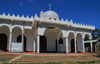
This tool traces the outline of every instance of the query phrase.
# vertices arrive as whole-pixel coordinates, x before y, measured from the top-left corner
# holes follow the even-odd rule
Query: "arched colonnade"
[[[41,52],[40,48],[43,49],[39,46],[42,36],[46,37],[45,38],[44,40],[48,42],[49,43],[45,45],[40,45],[42,46],[46,46],[47,45],[47,48],[45,48],[49,51],[55,51],[59,52],[59,43],[61,43],[61,40],[65,45],[66,49],[66,53],[73,52],[77,53],[78,52],[85,52],[84,45],[84,41],[85,35],[88,35],[91,40],[91,34],[90,33],[86,33],[80,32],[71,31],[66,34],[65,34],[61,31],[62,30],[57,27],[53,27],[55,26],[51,27],[47,27],[44,33],[44,35],[41,35],[37,36],[37,47],[36,45],[37,49],[36,51],[34,48],[34,52],[37,51],[37,53]],[[27,37],[24,36],[24,28],[25,27],[16,25],[12,26],[4,24],[1,24],[0,27],[0,36],[4,35],[2,36],[4,37],[6,41],[5,40],[6,43],[5,44],[7,45],[3,45],[2,43],[2,45],[6,47],[4,48],[7,48],[2,50],[7,50],[11,51],[11,42],[17,41],[15,42],[17,42],[18,37],[21,39],[19,39],[23,44],[23,51],[26,51],[24,49],[26,48],[24,48],[26,44],[24,45],[26,39],[27,41]],[[17,34],[17,32],[19,36],[13,36],[13,34]],[[68,35],[65,37],[63,37],[63,35]],[[2,39],[1,38],[0,43],[1,45],[2,42],[1,43]],[[51,45],[51,43],[54,44],[54,45]],[[57,44],[54,43],[55,41],[56,43]],[[71,45],[72,43],[73,45],[74,46]],[[56,47],[56,48],[53,47],[57,46]],[[50,47],[52,46],[52,48]],[[53,36],[55,37],[52,37]],[[92,44],[91,45],[92,47]],[[92,50],[91,51],[92,53]]]

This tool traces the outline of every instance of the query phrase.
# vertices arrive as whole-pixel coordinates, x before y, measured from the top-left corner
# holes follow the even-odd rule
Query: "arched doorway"
[[[71,53],[74,53],[75,51],[75,43],[73,38],[71,41]],[[77,44],[77,40],[76,43],[76,52],[78,49]]]
[[[59,44],[63,44],[63,42],[62,38],[60,38],[59,43]],[[56,53],[57,51],[57,39],[56,41]]]
[[[47,52],[47,41],[45,37],[44,36],[40,36],[40,52],[42,53]]]
[[[74,39],[72,39],[71,42],[71,53],[74,53],[75,52],[75,48]]]
[[[24,52],[27,52],[26,47],[26,37],[24,35]],[[22,35],[19,35],[17,38],[17,42],[21,42],[22,40]]]
[[[0,50],[3,51],[7,51],[7,35],[5,34],[0,34]]]
[[[47,41],[47,52],[51,53],[55,53],[56,51],[56,39],[60,38],[61,36],[62,38],[62,34],[63,35],[61,30],[56,26],[49,26],[51,27],[47,27],[44,32],[45,37],[46,35]]]

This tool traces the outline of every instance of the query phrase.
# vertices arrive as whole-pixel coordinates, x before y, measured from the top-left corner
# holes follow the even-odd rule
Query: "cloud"
[[[22,5],[24,4],[20,2],[21,7]]]
[[[28,0],[31,2],[36,1],[34,0]]]

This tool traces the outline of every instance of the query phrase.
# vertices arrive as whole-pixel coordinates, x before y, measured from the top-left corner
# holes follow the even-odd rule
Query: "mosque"
[[[90,41],[91,51],[92,53],[92,38],[91,31],[94,30],[95,30],[95,26],[79,23],[78,24],[74,23],[73,22],[72,20],[68,21],[66,18],[65,22],[63,19],[59,20],[59,17],[57,13],[51,10],[49,10],[45,12],[41,11],[40,13],[40,17],[38,17],[36,13],[34,17],[32,15],[30,19],[28,16],[26,17],[25,18],[23,14],[21,17],[19,15],[15,16],[14,14],[12,15],[11,16],[8,12],[8,16],[7,14],[6,16],[4,12],[1,16],[0,14],[0,51],[18,52],[25,52],[42,53],[85,53],[85,50],[84,39],[86,35],[89,36]]]

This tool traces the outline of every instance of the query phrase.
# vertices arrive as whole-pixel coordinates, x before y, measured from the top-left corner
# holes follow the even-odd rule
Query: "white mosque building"
[[[91,48],[91,53],[92,51],[92,39],[91,30],[95,30],[95,26],[86,25],[81,23],[79,24],[73,23],[73,21],[72,20],[68,21],[66,18],[65,22],[62,18],[62,20],[59,20],[59,17],[57,13],[51,10],[49,10],[45,12],[41,11],[40,13],[40,17],[38,17],[36,13],[34,17],[32,15],[30,19],[28,16],[26,17],[25,18],[23,14],[21,17],[19,15],[15,16],[14,14],[12,15],[11,16],[8,12],[8,16],[7,14],[6,16],[4,12],[1,16],[0,14],[0,51],[18,52],[25,52],[42,53],[52,53],[50,52],[58,53],[62,52],[69,53],[85,53],[84,39],[86,35],[88,35],[90,40],[91,40],[90,44]]]

